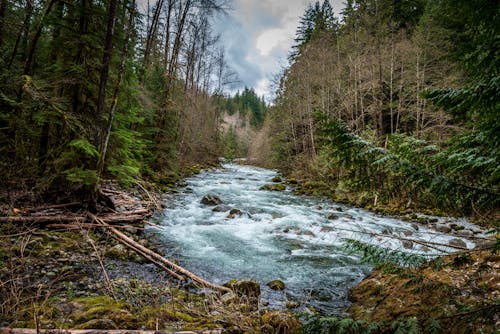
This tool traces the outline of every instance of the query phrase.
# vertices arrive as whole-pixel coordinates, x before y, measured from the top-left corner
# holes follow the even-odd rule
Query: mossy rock
[[[224,284],[224,286],[229,288],[235,292],[238,296],[259,297],[261,292],[259,283],[253,279],[234,279]]]
[[[283,281],[279,280],[275,280],[271,281],[266,284],[270,289],[278,291],[281,291],[285,289],[285,284]]]
[[[261,189],[259,190],[276,191],[282,191],[286,190],[286,186],[284,184],[278,183],[276,184],[267,184],[259,188]]]
[[[282,180],[280,176],[276,176],[272,178],[272,182],[278,183],[283,181]]]
[[[261,328],[261,332],[264,334],[296,334],[301,333],[302,327],[300,321],[296,318],[289,312],[284,311],[280,310],[276,310],[264,314],[261,318],[262,327]]]

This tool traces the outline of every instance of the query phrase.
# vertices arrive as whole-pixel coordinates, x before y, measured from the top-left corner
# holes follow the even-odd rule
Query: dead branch
[[[111,226],[101,219],[90,213],[89,212],[89,217],[98,223],[106,227],[108,231],[112,232],[122,243],[128,246],[133,249],[137,249],[151,257],[156,260],[178,272],[190,278],[194,281],[204,286],[218,291],[225,292],[231,292],[231,289],[211,283],[197,276],[189,271],[178,265],[168,260],[162,256],[154,252],[140,244],[135,241],[112,226]]]

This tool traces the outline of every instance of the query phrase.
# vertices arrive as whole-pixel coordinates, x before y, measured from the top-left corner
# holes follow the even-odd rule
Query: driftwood
[[[94,329],[80,330],[69,329],[71,330],[53,329],[51,330],[23,328],[10,328],[4,327],[0,329],[0,334],[221,334],[223,330],[219,330],[191,331],[171,332],[148,330],[98,330]]]
[[[102,225],[108,231],[112,233],[114,237],[118,239],[121,243],[127,246],[142,255],[145,254],[155,260],[190,278],[194,281],[204,286],[218,291],[225,292],[231,292],[232,290],[226,287],[220,286],[209,282],[197,276],[189,271],[178,265],[168,260],[162,256],[158,254],[138,243],[120,231],[94,215],[89,213],[89,217],[90,217],[96,222]]]

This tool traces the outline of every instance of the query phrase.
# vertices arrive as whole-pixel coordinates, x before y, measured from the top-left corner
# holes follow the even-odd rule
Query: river
[[[353,239],[379,245],[385,248],[398,249],[434,256],[439,251],[414,243],[403,245],[404,240],[391,238],[391,236],[405,239],[425,240],[446,245],[458,236],[437,233],[425,225],[420,225],[395,218],[377,215],[365,210],[340,204],[324,199],[295,195],[288,189],[283,192],[260,190],[263,185],[271,183],[271,179],[278,174],[274,171],[245,165],[226,164],[221,168],[206,171],[185,180],[187,186],[181,188],[168,205],[159,222],[161,228],[149,228],[147,232],[156,234],[166,254],[177,259],[182,266],[215,283],[222,284],[234,278],[254,278],[262,285],[262,302],[270,308],[283,308],[289,300],[298,303],[301,311],[316,310],[323,314],[341,315],[348,304],[347,291],[355,285],[373,268],[361,262],[359,255],[347,250],[345,239]],[[201,204],[201,199],[207,194],[214,194],[220,197],[226,207],[224,212],[214,212],[214,206]],[[264,284],[278,278],[286,284],[285,291],[273,291]],[[241,213],[228,218],[230,208],[239,209]],[[462,239],[469,249],[475,246],[471,240]],[[459,224],[469,224],[464,220],[458,220]]]

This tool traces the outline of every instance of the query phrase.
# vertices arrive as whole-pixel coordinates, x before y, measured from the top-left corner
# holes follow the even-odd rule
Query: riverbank
[[[122,246],[99,229],[85,229],[73,231],[44,229],[28,224],[1,224],[1,234],[0,260],[2,264],[0,273],[2,301],[0,326],[52,328],[158,329],[171,331],[186,330],[222,329],[231,333],[274,333],[280,328],[296,329],[301,326],[289,312],[267,310],[267,306],[251,303],[245,294],[217,294],[205,289],[200,289],[191,283],[180,283]],[[321,232],[325,235],[333,231],[343,220],[355,218],[359,212],[338,208],[333,216],[326,206],[321,208],[311,202],[312,214],[325,217],[322,225],[301,226],[297,229],[288,225],[288,230],[271,228],[275,232],[302,240],[301,245],[293,243],[295,251],[302,252],[308,248],[305,240]],[[165,241],[155,240],[154,234],[145,234],[141,228],[136,228],[131,235],[138,242],[160,253],[166,253],[158,247]],[[479,298],[469,305],[469,299],[459,299],[457,309],[446,308],[447,303],[455,303],[450,298],[443,304],[431,304],[427,299],[424,304],[445,310],[460,311],[465,307],[479,307]],[[371,293],[386,295],[385,299],[389,300],[394,291],[381,292],[378,284],[363,283],[373,278],[371,273],[360,286],[365,286],[363,293],[366,297]],[[370,297],[353,300],[351,316],[359,320],[363,320],[355,310],[358,306],[362,315],[370,308]],[[387,286],[407,281],[404,277],[390,278],[390,271],[382,271],[381,276],[376,276],[376,280]],[[249,175],[235,177],[235,184],[243,185],[259,177],[249,170]],[[157,197],[151,189],[150,194],[137,190],[128,196],[146,202],[150,196]],[[445,265],[437,269],[435,275],[446,281],[450,266]],[[385,322],[387,327],[399,318],[394,314],[381,320],[375,317],[366,321]],[[498,259],[493,257],[484,263],[489,266],[486,272],[497,272]],[[226,217],[221,220],[216,218],[224,226],[229,227],[238,222],[238,217]],[[484,293],[489,294],[498,292],[494,275],[490,277],[493,282]],[[457,288],[469,295],[475,293],[474,287],[466,284]],[[285,213],[275,212],[265,219],[283,220]],[[481,274],[480,267],[463,267],[464,272]],[[408,295],[394,295],[411,302],[415,291],[405,291]],[[193,191],[185,181],[179,181],[185,187],[178,191],[189,193]],[[225,173],[219,183],[226,188],[230,180]],[[275,191],[262,192],[264,204]],[[380,305],[379,311],[393,309],[393,304]],[[259,184],[272,182],[271,173],[268,178],[260,179]],[[307,321],[304,321],[306,333],[322,333],[317,331],[307,331]],[[274,227],[266,220],[261,227]],[[252,203],[261,210],[263,206],[260,202]],[[190,265],[191,270],[198,273],[199,268]],[[276,184],[282,184],[283,180],[274,179]],[[288,295],[288,283],[283,296]],[[212,212],[212,206],[203,209]],[[451,313],[442,313],[444,318]],[[424,289],[431,289],[425,283]],[[222,196],[228,203],[232,201]],[[300,307],[295,312],[303,312]],[[298,198],[301,203],[305,198]]]
[[[283,318],[287,326],[299,326],[298,322],[287,312],[265,312],[250,306],[245,296],[240,294],[221,294],[201,287],[191,281],[181,282],[155,266],[111,237],[104,230],[85,222],[60,222],[56,224],[38,224],[32,219],[19,220],[20,217],[32,218],[32,214],[45,217],[71,217],[80,215],[78,205],[60,206],[49,205],[37,206],[40,210],[26,209],[34,203],[27,198],[16,202],[4,203],[1,208],[3,218],[11,217],[0,224],[0,327],[30,328],[51,330],[56,329],[138,329],[172,331],[192,331],[216,329],[237,333],[248,332],[274,332],[273,327],[283,325],[279,320]],[[203,166],[193,166],[182,173],[163,179],[157,189],[140,184],[128,190],[123,189],[113,182],[106,182],[103,191],[113,203],[113,207],[118,211],[145,210],[160,210],[162,204],[168,201],[168,193],[181,181],[180,176],[193,175],[201,170]],[[132,226],[124,226],[123,230],[138,243],[159,253],[152,240],[145,235],[143,223]]]

